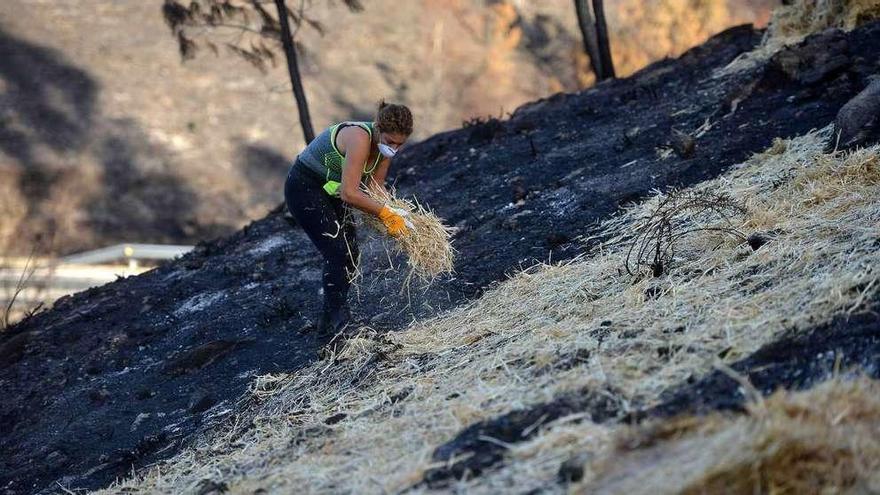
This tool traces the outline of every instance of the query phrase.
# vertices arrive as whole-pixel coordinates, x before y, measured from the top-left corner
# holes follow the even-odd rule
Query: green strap
[[[330,135],[330,143],[335,153],[344,160],[344,156],[339,150],[336,145],[336,137],[340,128],[344,124],[352,124],[360,127],[367,131],[372,141],[372,123],[352,122],[340,122],[332,127]],[[338,196],[341,183],[330,179],[331,170],[328,166],[326,173],[325,182],[323,188],[330,196]],[[364,170],[361,177],[371,176],[378,165],[382,157],[381,153],[377,153],[376,159],[370,168],[366,161],[364,164]]]
[[[323,188],[328,195],[335,196],[339,196],[339,189],[342,183],[335,181],[329,180],[324,184]]]

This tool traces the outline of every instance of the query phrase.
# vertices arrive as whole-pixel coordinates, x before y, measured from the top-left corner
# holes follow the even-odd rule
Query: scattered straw
[[[259,399],[270,397],[276,395],[282,391],[284,387],[290,383],[290,375],[286,373],[279,373],[275,374],[269,374],[257,376],[251,386],[250,391],[253,396]]]
[[[829,381],[809,391],[797,393],[779,392],[760,404],[752,404],[746,416],[726,416],[715,414],[700,418],[684,417],[624,431],[619,437],[620,445],[593,465],[595,480],[578,488],[575,493],[647,495],[720,493],[748,495],[758,493],[798,494],[819,493],[877,493],[880,489],[880,384],[867,378],[849,382]]]
[[[878,294],[880,222],[880,145],[847,153],[824,153],[830,127],[798,138],[775,141],[771,147],[719,177],[690,189],[728,195],[746,209],[733,226],[745,234],[774,231],[772,239],[755,252],[738,238],[703,229],[677,240],[672,267],[660,277],[627,275],[624,264],[628,248],[639,235],[638,222],[656,211],[666,196],[661,194],[629,209],[605,223],[601,239],[609,239],[585,257],[558,265],[532,268],[488,291],[475,302],[402,331],[379,336],[367,330],[345,344],[331,359],[317,362],[278,381],[275,377],[262,380],[252,406],[237,411],[240,426],[212,434],[161,465],[110,488],[109,493],[191,493],[205,479],[226,483],[231,493],[253,493],[260,488],[270,493],[396,493],[414,485],[432,464],[431,452],[470,424],[587,388],[614,391],[622,412],[656,404],[663,390],[714,369],[721,354],[728,365],[787,333],[807,331],[842,313],[856,311]],[[498,493],[555,487],[559,465],[571,454],[582,450],[613,456],[609,441],[614,425],[562,419],[554,424],[537,425],[533,439],[507,450],[506,463],[477,478],[460,481],[452,488],[471,493]]]
[[[367,186],[364,191],[373,199],[394,208],[402,209],[410,213],[406,218],[410,222],[406,234],[393,238],[397,251],[406,255],[410,270],[404,285],[408,285],[413,274],[423,281],[430,281],[442,274],[453,273],[455,252],[450,242],[455,229],[443,224],[442,220],[416,200],[411,201],[396,197],[394,193]],[[387,235],[387,229],[377,217],[370,215],[362,215],[365,224],[379,232]]]

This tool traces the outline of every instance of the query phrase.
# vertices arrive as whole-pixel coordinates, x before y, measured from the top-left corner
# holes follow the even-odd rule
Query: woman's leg
[[[354,273],[358,250],[353,227],[345,219],[343,206],[340,200],[328,196],[316,179],[299,170],[294,166],[285,184],[285,197],[289,211],[296,219],[323,257],[323,274],[324,306],[320,324],[321,330],[338,330],[348,319],[347,297],[350,284],[350,274]]]

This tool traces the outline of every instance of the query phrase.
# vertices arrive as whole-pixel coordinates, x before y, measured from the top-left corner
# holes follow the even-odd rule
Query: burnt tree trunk
[[[589,6],[586,0],[574,0],[578,23],[580,29],[585,50],[590,60],[591,66],[597,81],[602,80],[604,72],[600,55],[595,23]]]
[[[603,0],[592,0],[593,8],[596,20],[596,30],[599,48],[599,53],[604,73],[602,79],[612,78],[616,77],[611,54],[606,21],[604,11]]]
[[[298,62],[296,52],[291,33],[288,16],[288,10],[285,4],[285,0],[274,0],[278,14],[281,31],[281,39],[287,62],[288,70],[296,103],[298,108],[299,118],[306,144],[310,143],[315,136],[309,112],[303,85],[298,66]]]

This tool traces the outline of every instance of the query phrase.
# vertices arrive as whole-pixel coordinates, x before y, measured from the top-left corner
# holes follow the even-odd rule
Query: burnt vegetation
[[[274,3],[263,0],[197,0],[186,2],[166,0],[162,7],[163,17],[177,40],[181,57],[185,60],[194,58],[202,47],[218,55],[221,47],[242,58],[263,73],[270,67],[276,67],[278,51],[282,45],[282,25],[277,14],[266,6]],[[327,28],[307,14],[307,6],[313,2],[301,0],[295,8],[286,8],[287,18],[294,27],[293,35],[303,26],[308,26],[323,35]],[[354,12],[363,11],[363,5],[357,0],[344,0],[345,4]],[[297,45],[298,50],[303,51],[302,45]]]
[[[700,232],[716,232],[731,236],[745,243],[747,236],[735,228],[733,219],[746,213],[745,208],[729,196],[708,191],[685,191],[671,190],[659,203],[652,213],[637,226],[624,263],[627,273],[635,275],[641,272],[643,268],[649,268],[653,276],[657,277],[668,271],[674,261],[676,244],[684,237]]]

